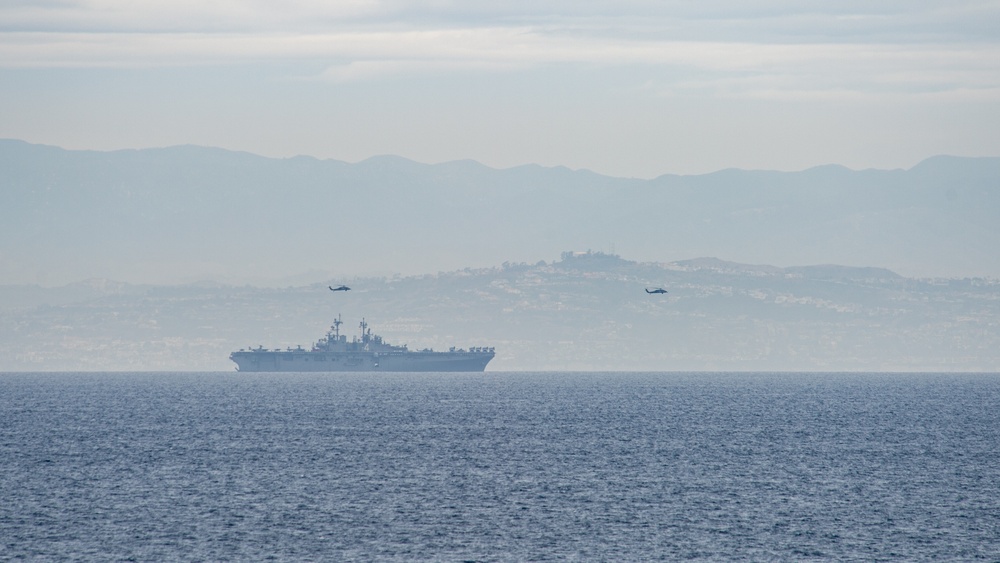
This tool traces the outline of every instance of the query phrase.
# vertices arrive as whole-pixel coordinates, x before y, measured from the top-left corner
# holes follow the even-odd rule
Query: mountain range
[[[716,256],[733,262],[776,265],[829,264],[886,268],[908,277],[1000,277],[1000,158],[932,157],[907,170],[853,170],[831,165],[798,172],[727,170],[696,176],[667,175],[647,180],[606,177],[588,171],[530,165],[496,170],[469,160],[427,165],[388,155],[354,163],[303,157],[277,159],[213,148],[190,146],[105,152],[71,150],[2,139],[0,155],[0,284],[60,285],[97,277],[138,284],[167,284],[199,281],[280,285],[359,276],[414,275],[490,266],[511,260],[534,263],[570,250],[602,249],[650,262],[674,262],[700,256]]]

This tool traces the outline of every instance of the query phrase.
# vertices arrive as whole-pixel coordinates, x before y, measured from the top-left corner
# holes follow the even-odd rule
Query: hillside
[[[494,346],[498,352],[488,371],[521,370],[805,370],[1000,371],[1000,281],[985,279],[912,279],[884,269],[819,266],[785,268],[702,259],[663,263],[629,261],[607,253],[565,253],[558,261],[458,270],[422,276],[349,279],[353,291],[333,294],[322,284],[274,288],[210,284],[147,286],[93,282],[62,287],[0,286],[0,371],[89,370],[232,370],[228,352],[249,346],[282,347],[307,345],[321,336],[339,313],[345,321],[344,333],[353,335],[362,317],[389,342],[423,348]],[[648,295],[643,287],[667,287],[667,295]]]

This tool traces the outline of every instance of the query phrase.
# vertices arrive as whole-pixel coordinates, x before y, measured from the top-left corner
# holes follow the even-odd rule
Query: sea
[[[61,561],[888,561],[1000,561],[1000,374],[898,373],[735,373],[517,372],[390,374],[89,373],[0,373],[0,560]]]

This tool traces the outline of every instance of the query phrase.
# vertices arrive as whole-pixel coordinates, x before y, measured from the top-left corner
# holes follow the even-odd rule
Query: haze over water
[[[799,560],[803,559],[902,560],[1000,559],[1000,378],[995,374],[653,373],[488,373],[478,374],[7,373],[0,376],[0,558],[108,560],[224,559],[433,560]]]

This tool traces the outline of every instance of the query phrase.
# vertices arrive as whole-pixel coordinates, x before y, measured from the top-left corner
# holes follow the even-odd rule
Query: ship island
[[[435,351],[431,349],[409,350],[406,345],[399,346],[386,343],[381,336],[372,333],[364,318],[360,324],[360,336],[354,336],[349,342],[346,335],[340,334],[341,319],[339,315],[328,332],[308,350],[301,347],[281,349],[267,349],[262,346],[231,352],[230,359],[236,363],[238,372],[357,372],[374,371],[397,372],[483,372],[495,354],[494,347],[471,347],[467,349],[459,349],[452,347],[447,351]]]

